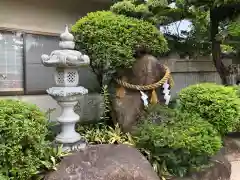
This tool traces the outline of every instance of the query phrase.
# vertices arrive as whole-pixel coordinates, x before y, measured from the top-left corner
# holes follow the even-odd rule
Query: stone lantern
[[[84,66],[88,66],[90,62],[89,57],[85,55],[78,51],[74,50],[75,44],[73,35],[69,32],[68,27],[66,25],[65,32],[60,35],[61,40],[59,44],[61,50],[54,50],[49,56],[44,54],[41,57],[43,65],[47,67],[54,67],[56,68],[54,76],[56,86],[51,88],[47,89],[47,93],[54,99],[58,102],[62,109],[61,116],[56,119],[61,124],[61,132],[56,137],[56,142],[67,146],[70,144],[75,144],[81,140],[80,134],[75,131],[75,126],[76,122],[80,119],[79,115],[74,112],[74,106],[77,104],[79,97],[88,93],[87,89],[81,86],[78,86],[79,80],[78,68]]]

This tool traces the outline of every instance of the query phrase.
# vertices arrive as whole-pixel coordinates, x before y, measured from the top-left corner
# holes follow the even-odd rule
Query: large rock
[[[141,153],[137,150],[131,147],[124,145],[96,145],[92,146],[89,146],[84,150],[73,154],[64,158],[57,168],[58,170],[50,173],[46,176],[45,180],[159,180],[159,178],[152,168],[150,164]]]
[[[207,168],[200,172],[191,174],[189,177],[179,178],[174,178],[170,180],[230,180],[231,172],[231,165],[227,158],[225,157],[225,153],[223,148],[222,151],[212,158],[212,163],[213,165],[211,167]]]
[[[132,128],[137,121],[143,109],[143,101],[142,103],[140,92],[136,90],[125,89],[126,93],[124,97],[119,98],[119,97],[114,98],[112,104],[113,108],[112,112],[112,116],[115,123],[118,123],[125,132],[131,131]],[[146,55],[136,60],[136,62],[133,66],[133,68],[129,70],[125,70],[119,73],[119,76],[125,77],[127,82],[137,85],[146,85],[154,83],[159,81],[165,75],[165,70],[160,62],[154,57],[150,55]],[[156,90],[158,93],[158,99],[163,102],[162,88]],[[151,95],[152,91],[144,92],[148,94],[150,100]]]

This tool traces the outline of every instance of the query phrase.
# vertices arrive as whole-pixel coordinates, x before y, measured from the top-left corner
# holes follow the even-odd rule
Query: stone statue
[[[88,65],[90,62],[90,60],[88,56],[81,53],[81,52],[73,50],[75,46],[73,35],[69,33],[68,28],[66,25],[65,32],[61,34],[61,40],[59,44],[60,48],[62,48],[62,50],[54,50],[49,56],[45,54],[41,55],[42,63],[46,66],[62,67],[81,66]]]
[[[42,61],[45,66],[56,66],[60,67],[62,66],[66,67],[67,66],[71,67],[72,66],[81,66],[85,64],[89,64],[90,60],[88,56],[87,55],[83,55],[81,52],[69,50],[55,50],[49,55],[51,56],[45,55],[47,54],[42,55]]]

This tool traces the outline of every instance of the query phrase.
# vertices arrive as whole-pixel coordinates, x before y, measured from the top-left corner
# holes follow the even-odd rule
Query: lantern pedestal
[[[58,103],[62,108],[62,112],[61,116],[57,118],[58,122],[62,124],[61,131],[61,132],[56,138],[57,141],[63,143],[73,143],[79,141],[81,138],[80,134],[78,134],[75,130],[75,125],[78,120],[79,122],[80,117],[73,110],[78,101],[75,101],[71,102],[58,102]]]

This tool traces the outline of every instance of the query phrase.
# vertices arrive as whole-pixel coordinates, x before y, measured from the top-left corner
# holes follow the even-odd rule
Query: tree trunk
[[[95,74],[101,90],[102,86],[103,88],[103,80],[102,73],[96,70],[95,68],[91,63],[90,61],[90,66],[92,70],[93,73]]]
[[[224,65],[221,58],[221,43],[217,38],[216,40],[216,36],[219,32],[218,29],[219,25],[219,21],[215,12],[214,14],[214,10],[211,10],[210,14],[211,28],[211,32],[212,50],[212,59],[216,68],[216,69],[220,76],[223,85],[227,85],[227,77],[228,73],[227,69]]]

